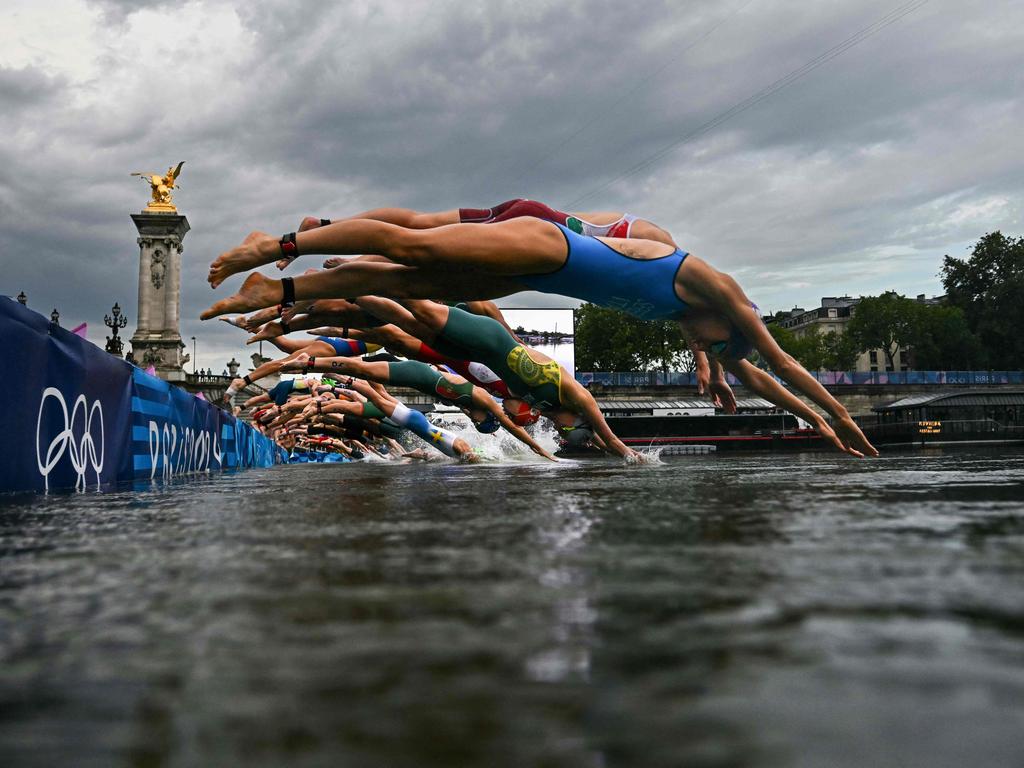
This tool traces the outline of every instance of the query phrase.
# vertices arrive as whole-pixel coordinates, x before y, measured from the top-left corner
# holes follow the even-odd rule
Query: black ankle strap
[[[295,231],[282,236],[279,241],[282,258],[293,261],[300,255],[298,250]]]
[[[283,319],[281,319],[280,322],[281,327],[284,333],[287,334],[291,332],[289,324]]]
[[[295,296],[294,279],[290,277],[286,277],[281,279],[282,287],[282,291],[283,295],[281,305],[282,310],[291,307],[295,304]]]

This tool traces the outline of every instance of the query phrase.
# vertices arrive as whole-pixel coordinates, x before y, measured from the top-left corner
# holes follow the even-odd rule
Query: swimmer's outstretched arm
[[[523,427],[515,424],[509,417],[503,408],[482,388],[474,386],[474,399],[484,404],[487,410],[495,416],[504,429],[530,448],[533,452],[549,460],[557,462],[559,460],[536,442]]]
[[[686,262],[691,276],[697,278],[693,282],[693,290],[703,307],[725,316],[759,352],[776,374],[815,403],[833,418],[832,429],[842,444],[841,450],[855,456],[878,456],[877,452],[843,406],[797,361],[779,346],[755,312],[751,310],[752,304],[739,285],[731,276],[717,271],[698,258]],[[747,361],[724,358],[720,360],[725,368],[746,383],[749,379],[774,394],[768,399],[789,410],[790,406],[775,399],[787,391],[770,377],[759,378],[753,371],[759,370]],[[831,440],[824,431],[822,435]]]
[[[751,391],[812,424],[819,433],[841,451],[862,458],[864,454],[842,441],[836,434],[821,415],[775,381],[771,376],[745,360],[738,361],[730,360],[723,364]]]
[[[267,403],[271,401],[270,395],[263,393],[247,399],[242,407],[246,409],[252,408],[263,403]]]
[[[601,439],[608,450],[628,460],[636,460],[640,458],[639,454],[626,446],[611,430],[591,393],[584,388],[572,377],[568,373],[563,371],[563,387],[564,393],[569,395],[571,408],[581,414],[593,428],[595,435]]]

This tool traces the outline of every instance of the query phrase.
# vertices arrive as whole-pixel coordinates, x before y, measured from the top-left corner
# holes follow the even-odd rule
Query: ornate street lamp
[[[107,337],[105,348],[107,352],[118,357],[122,356],[123,348],[123,342],[118,334],[119,328],[124,328],[127,324],[127,318],[123,316],[118,302],[112,308],[112,315],[105,315],[104,320],[104,324],[112,330],[112,336]]]
[[[22,290],[16,298],[17,301],[24,306],[27,306],[27,296]]]
[[[55,307],[50,316],[51,322],[55,325],[60,325],[59,320],[60,316],[58,311]]]

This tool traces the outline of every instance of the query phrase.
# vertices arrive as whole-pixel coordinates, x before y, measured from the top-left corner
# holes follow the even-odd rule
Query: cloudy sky
[[[115,300],[136,318],[138,252],[130,214],[144,207],[149,189],[131,171],[158,171],[185,159],[176,202],[193,227],[184,244],[182,337],[199,336],[199,364],[220,371],[227,358],[244,354],[240,331],[194,319],[215,296],[203,280],[210,259],[254,229],[293,231],[302,215],[336,216],[386,204],[433,210],[488,205],[521,195],[575,210],[626,210],[668,228],[683,246],[736,276],[765,311],[817,305],[822,295],[942,292],[937,275],[943,254],[962,256],[979,236],[994,229],[1020,235],[1024,185],[1024,3],[1008,0],[932,0],[882,28],[870,26],[914,7],[898,0],[784,0],[596,1],[546,0],[323,2],[277,1],[5,0],[0,35],[0,294],[26,292],[37,311],[60,308],[65,326],[88,320],[91,338],[102,343],[102,317]],[[517,307],[539,303],[529,296],[511,300]]]

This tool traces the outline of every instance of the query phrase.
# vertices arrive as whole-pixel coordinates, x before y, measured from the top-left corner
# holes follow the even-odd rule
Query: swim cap
[[[717,341],[709,345],[709,349],[713,355],[727,357],[739,360],[744,359],[750,355],[753,350],[752,345],[743,333],[734,325],[732,325],[728,341]]]
[[[524,401],[520,401],[518,408],[515,414],[510,414],[512,420],[516,425],[524,427],[536,423],[541,414],[538,410],[532,408],[529,404]]]
[[[594,436],[593,432],[588,426],[572,428],[559,430],[560,435],[568,447],[582,448],[587,445]]]
[[[490,434],[498,430],[500,426],[500,423],[495,415],[491,412],[487,412],[486,417],[480,421],[475,423],[475,426],[478,432]]]

